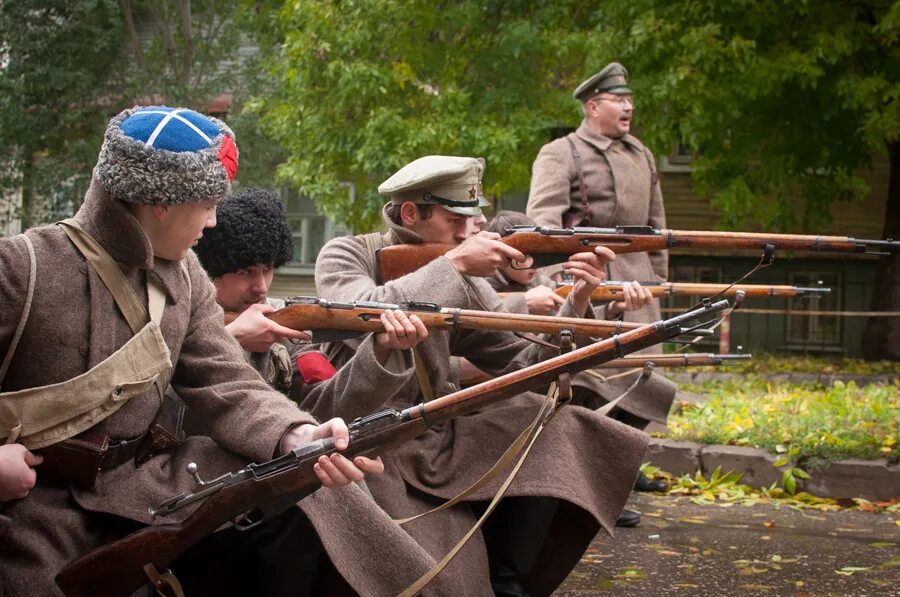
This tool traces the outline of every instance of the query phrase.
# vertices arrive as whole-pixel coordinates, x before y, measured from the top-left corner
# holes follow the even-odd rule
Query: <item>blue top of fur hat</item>
[[[145,106],[125,110],[110,120],[94,173],[101,185],[115,198],[128,203],[165,206],[223,198],[230,194],[232,181],[238,169],[238,152],[231,129],[222,121],[185,108],[175,108],[163,106]]]
[[[199,151],[210,146],[214,138],[220,134],[219,128],[205,116],[191,110],[174,108],[163,106],[151,106],[137,109],[121,123],[121,130],[131,138],[144,142],[147,146],[176,152]]]

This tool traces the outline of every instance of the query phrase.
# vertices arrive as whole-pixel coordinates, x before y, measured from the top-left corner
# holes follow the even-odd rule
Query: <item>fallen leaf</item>
[[[773,528],[776,526],[774,522],[772,521],[764,521],[763,524],[766,528]]]
[[[887,548],[896,546],[896,543],[890,542],[875,542],[870,544],[872,546],[878,548]]]
[[[740,588],[750,590],[757,590],[768,591],[773,589],[776,587],[772,586],[755,584],[745,584],[738,587]]]

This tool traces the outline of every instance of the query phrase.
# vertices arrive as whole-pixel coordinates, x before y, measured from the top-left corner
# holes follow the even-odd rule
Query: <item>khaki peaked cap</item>
[[[612,62],[597,73],[581,83],[574,91],[573,96],[584,103],[601,93],[608,93],[618,95],[630,95],[632,92],[628,86],[628,71],[624,66],[616,62]]]
[[[393,204],[401,204],[407,201],[423,204],[435,204],[460,215],[471,216],[481,215],[481,207],[489,203],[484,199],[482,189],[482,177],[486,163],[483,158],[432,155],[420,158],[404,166],[378,187],[379,194],[389,195]]]

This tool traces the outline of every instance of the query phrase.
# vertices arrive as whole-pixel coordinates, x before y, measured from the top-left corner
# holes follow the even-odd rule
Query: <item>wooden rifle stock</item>
[[[301,331],[312,330],[315,341],[329,341],[328,331],[374,333],[385,331],[379,317],[386,310],[399,309],[418,316],[427,329],[475,329],[540,334],[557,334],[567,329],[576,335],[591,337],[605,337],[618,332],[637,329],[641,324],[626,322],[509,313],[491,312],[441,307],[430,303],[391,304],[360,301],[348,303],[338,303],[314,297],[294,297],[287,300],[285,307],[265,315],[282,326]],[[226,311],[225,320],[229,324],[238,315]],[[324,332],[316,335],[316,329]]]
[[[604,246],[616,253],[648,252],[675,248],[702,249],[765,250],[769,245],[778,250],[839,253],[889,254],[900,251],[900,242],[891,240],[864,240],[841,236],[831,236],[657,229],[647,226],[622,226],[615,228],[597,228],[581,227],[560,229],[534,226],[517,226],[506,229],[500,241],[533,258],[535,268],[562,263],[571,255],[581,252],[592,252],[597,246]],[[413,272],[449,251],[455,245],[426,243],[393,245],[381,249],[375,254],[380,284]]]
[[[92,551],[70,562],[56,577],[57,584],[68,597],[106,596],[117,597],[129,595],[147,583],[146,569],[150,566],[161,572],[190,547],[226,523],[249,512],[257,512],[268,502],[302,496],[315,490],[320,485],[311,468],[320,456],[334,451],[330,438],[304,445],[285,455],[265,463],[254,465],[205,484],[195,493],[176,496],[152,511],[165,515],[183,506],[200,501],[200,506],[181,523],[152,525]],[[663,321],[658,321],[536,364],[518,371],[400,411],[389,409],[356,420],[350,424],[350,443],[344,454],[351,457],[357,455],[377,456],[427,430],[429,426],[483,407],[487,404],[547,385],[564,372],[577,372],[656,344],[684,332],[684,325],[727,308],[727,301],[721,301]]]

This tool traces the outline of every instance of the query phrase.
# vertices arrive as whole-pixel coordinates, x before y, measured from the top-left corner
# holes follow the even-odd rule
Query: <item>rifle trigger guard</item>
[[[182,586],[175,575],[171,571],[167,569],[164,573],[160,574],[152,562],[143,566],[143,570],[153,587],[156,593],[162,597],[185,597]]]

